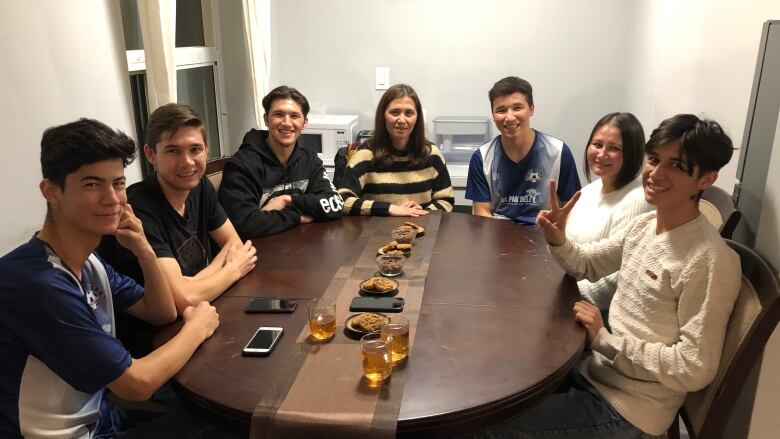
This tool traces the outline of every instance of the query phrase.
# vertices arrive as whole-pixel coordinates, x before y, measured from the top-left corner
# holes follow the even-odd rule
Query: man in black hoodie
[[[287,230],[299,224],[336,219],[341,216],[343,202],[329,178],[322,162],[315,152],[301,148],[297,141],[307,124],[307,115],[310,107],[306,98],[294,88],[280,85],[263,98],[264,119],[269,131],[253,129],[246,133],[238,152],[226,162],[218,198],[242,239],[250,239]]]

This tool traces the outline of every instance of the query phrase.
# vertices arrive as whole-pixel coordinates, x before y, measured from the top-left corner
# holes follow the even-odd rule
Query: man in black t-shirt
[[[204,300],[210,302],[254,268],[257,260],[256,251],[250,240],[242,244],[238,234],[219,203],[215,189],[204,174],[208,149],[206,132],[202,122],[189,106],[176,104],[167,104],[154,111],[149,118],[144,154],[155,169],[154,173],[128,188],[128,200],[143,224],[146,235],[156,255],[172,291],[179,311],[190,305]],[[120,270],[134,277],[133,261],[120,254],[114,262]],[[222,248],[219,252],[211,247],[211,239]]]

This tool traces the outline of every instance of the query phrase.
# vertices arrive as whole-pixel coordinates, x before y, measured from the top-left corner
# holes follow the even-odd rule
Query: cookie
[[[353,320],[353,325],[362,330],[366,332],[377,332],[386,321],[386,318],[378,314],[374,313],[367,312],[357,315]]]

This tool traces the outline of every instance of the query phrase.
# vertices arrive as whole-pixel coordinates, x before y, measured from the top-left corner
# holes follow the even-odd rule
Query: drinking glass
[[[363,375],[370,384],[377,385],[385,381],[390,375],[392,371],[391,352],[392,337],[388,338],[382,337],[380,333],[370,333],[365,335],[361,339],[362,356],[363,366]]]
[[[332,339],[336,331],[336,316],[335,303],[324,301],[321,299],[314,299],[308,304],[309,312],[309,325],[312,339],[316,341],[324,341]]]
[[[409,351],[409,321],[404,317],[399,315],[390,317],[390,322],[381,326],[380,334],[384,339],[392,338],[391,347],[391,361],[393,365],[397,364],[403,361],[407,358]]]

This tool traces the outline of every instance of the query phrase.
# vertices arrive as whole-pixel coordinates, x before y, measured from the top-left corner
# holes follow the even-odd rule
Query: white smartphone
[[[274,348],[283,332],[283,328],[279,327],[259,327],[258,329],[244,348],[242,353],[247,356],[267,356]]]

